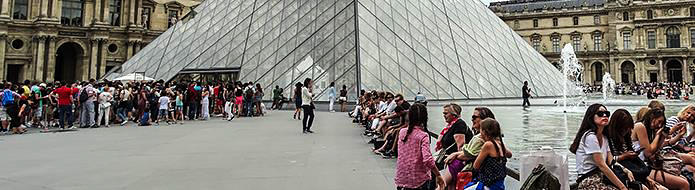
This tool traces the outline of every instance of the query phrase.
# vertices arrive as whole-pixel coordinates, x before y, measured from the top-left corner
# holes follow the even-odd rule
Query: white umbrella
[[[138,73],[130,73],[132,74],[124,75],[113,80],[115,81],[154,81],[154,79],[143,75]]]

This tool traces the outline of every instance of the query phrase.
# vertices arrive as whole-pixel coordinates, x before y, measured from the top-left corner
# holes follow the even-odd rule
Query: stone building
[[[118,67],[190,11],[191,7],[199,4],[199,0],[0,0],[0,41],[0,64],[0,79],[11,81],[35,80],[46,81],[86,80],[92,78],[97,79],[113,68]]]
[[[610,73],[615,81],[624,83],[647,82],[682,82],[695,83],[695,0],[527,0],[512,0],[492,3],[489,8],[493,11],[531,45],[555,65],[561,63],[560,52],[565,44],[572,44],[584,69],[582,80],[589,84],[599,84],[605,71]]]

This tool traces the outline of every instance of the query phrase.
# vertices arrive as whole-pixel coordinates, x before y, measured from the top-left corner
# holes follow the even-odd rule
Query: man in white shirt
[[[103,118],[105,118],[104,123],[105,123],[105,127],[109,127],[109,122],[111,102],[113,101],[113,97],[111,92],[108,90],[109,88],[107,84],[104,88],[104,91],[99,94],[99,99],[98,97],[99,103],[99,114],[97,118],[97,122],[96,123],[97,127],[101,125],[101,122]]]

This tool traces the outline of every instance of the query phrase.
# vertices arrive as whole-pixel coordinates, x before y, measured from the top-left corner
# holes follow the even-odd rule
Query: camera
[[[665,134],[670,134],[671,128],[672,127],[663,127],[662,133],[663,132]]]

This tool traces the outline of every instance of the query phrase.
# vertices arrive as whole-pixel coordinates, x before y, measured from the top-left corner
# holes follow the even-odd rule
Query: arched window
[[[672,26],[668,28],[666,32],[666,38],[667,48],[680,48],[680,34],[681,34],[678,28],[674,26]]]
[[[579,25],[579,17],[573,17],[573,25]]]
[[[109,7],[109,19],[110,25],[114,26],[118,26],[120,25],[121,11],[122,0],[110,0]]]
[[[653,11],[651,10],[647,10],[646,15],[647,15],[647,19],[649,20],[653,19]]]
[[[62,25],[71,26],[81,26],[82,24],[83,2],[82,0],[63,0],[62,3],[62,10],[61,23]]]
[[[629,19],[629,13],[627,12],[623,12],[623,21],[629,21],[630,17]]]
[[[28,0],[15,0],[14,2],[13,15],[13,19],[20,19],[25,20],[27,19],[28,5]]]

